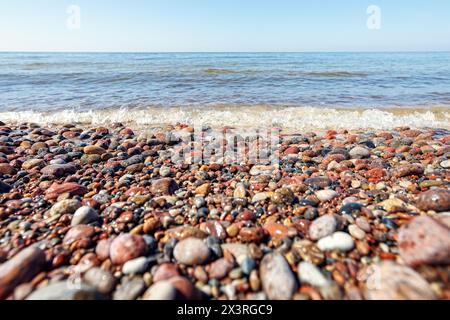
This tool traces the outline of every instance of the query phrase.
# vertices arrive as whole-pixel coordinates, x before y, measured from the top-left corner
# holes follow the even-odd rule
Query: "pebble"
[[[280,239],[288,237],[288,233],[289,229],[287,226],[281,224],[275,223],[268,223],[264,225],[264,229],[268,232],[271,237],[275,239]]]
[[[174,256],[176,260],[180,263],[187,265],[201,265],[207,262],[209,258],[210,254],[209,250],[205,243],[201,240],[196,238],[188,238],[181,241],[175,246],[174,251]]]
[[[369,300],[434,300],[436,297],[432,289],[426,280],[418,273],[409,267],[400,265],[394,262],[386,261],[370,267],[371,268],[367,272],[369,275],[366,281],[366,295]]]
[[[177,189],[178,191],[178,186],[174,179],[170,178],[165,178],[157,180],[156,180],[152,182],[151,188],[151,192],[156,195],[172,195]]]
[[[338,193],[333,190],[319,190],[321,191],[317,191],[316,194],[317,198],[322,202],[326,202],[330,201],[335,198],[338,197]]]
[[[234,264],[230,260],[225,258],[220,258],[222,259],[217,260],[210,265],[209,274],[210,279],[215,279],[220,280],[227,276],[228,273],[234,268]]]
[[[440,163],[440,165],[441,167],[445,169],[449,169],[450,167],[450,160],[446,160]]]
[[[32,278],[44,268],[46,260],[44,252],[40,249],[36,247],[30,247],[21,251],[5,263],[0,265],[0,299],[4,299],[19,285],[25,282],[32,280]]]
[[[265,192],[260,192],[262,193],[257,193],[253,196],[252,201],[252,203],[256,203],[259,202],[264,201],[268,198],[268,194]]]
[[[419,176],[423,174],[425,170],[424,166],[420,164],[404,164],[406,165],[401,165],[395,168],[393,173],[395,177],[399,178],[401,177],[405,177],[413,175]]]
[[[83,283],[73,283],[69,281],[59,281],[38,289],[29,295],[26,300],[47,300],[51,301],[58,300],[103,300],[104,298],[95,288]]]
[[[309,262],[304,261],[304,262],[299,263],[298,268],[298,276],[301,283],[309,284],[316,287],[324,287],[330,285],[330,281],[324,276],[319,268],[315,265]]]
[[[162,301],[167,300],[169,301],[178,299],[177,298],[177,289],[168,281],[161,281],[154,284],[145,292],[143,296],[143,300],[151,300]]]
[[[325,177],[312,177],[314,178],[310,178],[306,179],[304,183],[308,186],[314,189],[324,189],[329,186],[331,185],[331,181],[329,178]]]
[[[149,264],[147,258],[145,257],[140,257],[135,259],[127,261],[122,267],[122,273],[126,275],[139,274],[140,274],[144,273],[147,269]]]
[[[338,226],[338,222],[335,216],[327,214],[318,218],[312,222],[309,228],[309,235],[312,240],[316,241],[331,235],[336,231]]]
[[[87,206],[83,206],[76,210],[72,218],[71,225],[72,226],[74,226],[84,224],[88,224],[96,221],[100,218],[96,210],[92,208]]]
[[[133,234],[122,234],[115,238],[112,242],[110,248],[110,256],[112,263],[118,265],[122,265],[128,261],[132,260],[139,257],[143,255],[147,252],[147,245],[143,237]]]
[[[351,251],[354,247],[354,242],[352,238],[349,234],[342,232],[335,232],[335,233],[319,240],[317,244],[318,248],[323,251],[330,251],[337,250],[342,252]]]
[[[95,234],[95,230],[92,226],[86,225],[78,225],[73,227],[68,231],[63,240],[63,243],[67,245],[71,245],[75,242],[84,243],[84,247],[89,247]]]
[[[133,300],[137,299],[146,289],[146,285],[143,279],[138,277],[133,278],[124,278],[124,280],[116,289],[113,294],[113,300],[125,300],[123,301]]]
[[[68,214],[74,214],[76,210],[80,208],[81,207],[81,203],[79,200],[75,199],[65,199],[60,201],[53,205],[48,214],[50,217],[59,215]]]
[[[433,210],[431,211],[441,212],[450,210],[450,190],[442,189],[433,189],[428,191],[421,194],[418,200],[417,205],[421,210],[426,211]]]
[[[357,146],[352,149],[351,149],[349,153],[352,159],[361,159],[366,158],[370,156],[370,152],[369,150],[365,148],[360,146]]]
[[[350,235],[354,237],[355,239],[362,240],[365,238],[366,233],[360,228],[356,225],[351,224],[348,228]]]
[[[260,269],[260,275],[263,289],[265,293],[270,300],[290,300],[294,294],[298,287],[298,285],[294,275],[291,270],[288,263],[282,255],[278,253],[270,253],[265,256],[261,262]]]
[[[273,194],[271,199],[273,203],[281,205],[288,205],[294,202],[295,198],[295,196],[291,189],[286,188],[283,188],[276,190]]]
[[[84,276],[84,282],[94,288],[99,292],[105,295],[109,295],[114,289],[116,285],[116,280],[113,275],[109,272],[97,267],[93,267],[86,272]]]
[[[444,265],[450,263],[450,227],[430,217],[423,216],[415,218],[409,223],[400,228],[398,236],[398,242],[400,255],[407,265],[415,266],[425,264],[440,264]]]

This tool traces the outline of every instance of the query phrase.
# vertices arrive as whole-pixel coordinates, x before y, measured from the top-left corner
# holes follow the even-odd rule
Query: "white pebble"
[[[354,247],[354,242],[351,236],[344,232],[337,232],[333,234],[318,241],[317,246],[322,251],[331,251],[336,250],[344,252],[352,250]]]

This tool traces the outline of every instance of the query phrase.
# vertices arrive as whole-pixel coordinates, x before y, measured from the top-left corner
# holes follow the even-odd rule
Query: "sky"
[[[136,52],[291,52],[314,51],[450,51],[450,0],[318,0],[98,0],[0,0],[0,51]],[[367,13],[367,8],[372,5],[377,6],[380,11]],[[73,4],[80,10],[71,11],[67,9]]]

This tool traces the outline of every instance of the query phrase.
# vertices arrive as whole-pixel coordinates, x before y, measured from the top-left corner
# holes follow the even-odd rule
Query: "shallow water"
[[[228,53],[212,54],[188,53],[152,54],[140,53],[88,54],[0,53],[0,119],[5,120],[54,122],[73,121],[100,123],[111,121],[126,121],[144,124],[185,121],[200,121],[221,124],[273,124],[290,127],[363,127],[386,128],[403,124],[424,127],[448,127],[450,107],[450,53]]]

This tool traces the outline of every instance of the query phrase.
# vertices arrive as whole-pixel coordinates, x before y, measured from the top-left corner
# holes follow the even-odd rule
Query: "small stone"
[[[180,275],[177,268],[176,264],[164,263],[157,268],[153,276],[153,282],[157,282],[169,279]]]
[[[42,288],[40,288],[29,295],[26,300],[90,300],[102,300],[103,296],[96,290],[94,288],[83,283],[79,284],[74,284],[69,281],[59,281]]]
[[[318,265],[322,264],[325,259],[325,256],[323,252],[312,242],[308,240],[302,240],[294,243],[292,247],[293,252],[294,252],[300,256],[304,261],[310,262],[316,265]]]
[[[400,255],[406,264],[413,266],[422,265],[420,264],[444,265],[450,263],[450,228],[441,222],[430,217],[422,216],[424,217],[418,217],[400,228],[398,238],[398,244],[400,252]]]
[[[170,175],[171,171],[170,167],[163,166],[159,169],[159,173],[161,177],[168,177]]]
[[[431,211],[441,212],[450,210],[450,190],[444,189],[433,189],[426,192],[422,193],[419,197],[417,205],[421,210],[426,211],[433,210]]]
[[[44,160],[40,159],[30,159],[32,160],[25,161],[22,165],[22,169],[26,170],[30,170],[37,167],[42,167],[44,163]]]
[[[423,165],[419,164],[404,164],[406,165],[401,165],[395,168],[393,173],[395,177],[399,178],[401,177],[405,177],[413,175],[420,176],[424,173],[425,170]]]
[[[113,275],[109,272],[97,267],[93,267],[86,272],[84,276],[84,281],[89,285],[93,287],[103,294],[107,295],[111,293],[114,289],[116,285],[116,280]]]
[[[349,153],[352,159],[361,159],[366,158],[370,156],[370,151],[367,149],[363,147],[359,146],[355,147],[349,152]]]
[[[440,163],[440,165],[441,167],[445,169],[449,169],[450,167],[450,160],[446,160]]]
[[[127,261],[123,266],[122,269],[122,273],[128,275],[136,274],[140,274],[144,273],[147,269],[149,264],[147,258],[145,257],[140,257],[135,259]]]
[[[354,247],[354,242],[352,238],[349,234],[342,232],[335,232],[335,233],[319,240],[317,244],[318,248],[323,251],[331,251],[336,250],[344,252],[352,250]]]
[[[148,248],[146,243],[142,236],[131,234],[123,234],[115,238],[111,244],[110,249],[110,256],[112,263],[118,265],[122,265],[128,261],[132,260],[141,256],[145,254]]]
[[[238,183],[235,188],[233,195],[234,198],[242,199],[247,197],[246,196],[247,192],[245,187],[243,183]]]
[[[257,227],[245,227],[241,229],[240,228],[239,235],[240,237],[243,242],[250,242],[259,243],[264,239],[265,235],[265,231],[263,228]]]
[[[257,193],[254,195],[252,199],[252,203],[256,203],[261,201],[265,201],[268,197],[268,194],[265,192],[260,192],[262,193]]]
[[[290,266],[282,255],[278,253],[270,253],[265,256],[261,262],[260,269],[261,282],[265,293],[270,300],[290,300],[297,289],[298,285],[294,275],[291,270]]]
[[[348,228],[350,235],[359,240],[363,240],[365,237],[365,232],[356,225],[351,224]]]
[[[431,287],[425,279],[418,273],[409,267],[400,265],[390,261],[386,261],[375,265],[371,266],[367,272],[368,276],[366,282],[366,295],[369,300],[434,300],[436,297]]]
[[[0,194],[7,193],[8,193],[12,188],[9,184],[5,183],[2,181],[0,181]]]
[[[154,181],[153,182],[151,188],[151,192],[156,195],[171,195],[178,189],[178,185],[173,178],[165,178]]]
[[[332,234],[337,230],[338,224],[336,217],[333,215],[327,215],[329,214],[322,216],[312,222],[309,228],[309,235],[312,240],[316,241],[331,235]]]
[[[316,194],[317,198],[322,202],[326,202],[330,201],[335,198],[338,197],[338,193],[333,190],[319,190],[321,191],[317,191]]]
[[[207,233],[197,228],[190,226],[181,226],[174,228],[170,229],[167,233],[169,237],[174,238],[177,240],[183,240],[189,238],[194,238],[203,239],[207,237],[208,235]]]
[[[13,292],[14,288],[23,283],[29,281],[44,268],[46,260],[45,253],[40,249],[36,247],[30,247],[21,251],[9,260],[6,262],[0,265],[0,299],[5,299],[9,294]]]
[[[228,244],[222,244],[222,250],[226,250],[230,252],[235,259],[236,261],[239,265],[250,255],[250,251],[248,246],[244,244],[236,243],[230,243]]]
[[[75,242],[85,243],[84,244],[84,246],[87,247],[92,243],[92,238],[93,238],[95,234],[95,230],[92,226],[86,225],[78,225],[73,227],[66,233],[66,234],[63,240],[64,245],[65,244],[70,245]]]
[[[301,283],[304,283],[309,284],[316,287],[322,287],[330,285],[330,281],[325,277],[317,266],[309,262],[301,262],[298,266],[298,276],[300,280]]]
[[[162,301],[167,300],[169,301],[178,299],[177,298],[177,289],[168,281],[161,281],[154,284],[145,292],[143,296],[143,300],[147,300]]]
[[[210,185],[209,183],[205,183],[195,189],[195,194],[198,195],[205,196],[209,193],[209,189]]]
[[[74,199],[66,199],[60,201],[53,205],[51,209],[49,210],[48,214],[50,217],[58,215],[69,214],[74,214],[76,210],[80,208],[82,203],[78,200]]]
[[[310,187],[317,190],[320,189],[324,189],[327,187],[331,185],[331,181],[329,178],[325,177],[313,177],[305,180],[305,184]]]
[[[56,199],[59,195],[67,193],[69,196],[73,196],[77,195],[81,196],[85,194],[88,190],[83,186],[76,183],[64,183],[60,184],[56,183],[54,183],[46,190],[45,195],[46,193],[46,198],[51,199]]]
[[[275,239],[280,239],[288,237],[288,232],[289,228],[286,226],[281,224],[275,223],[268,223],[264,225],[264,229],[268,232],[271,237]]]
[[[98,258],[102,261],[109,259],[110,252],[110,248],[111,244],[114,239],[115,238],[107,238],[109,239],[100,240],[97,245],[96,247],[96,251],[95,252]]]
[[[274,167],[272,166],[256,165],[252,167],[252,168],[250,171],[250,175],[254,176],[261,175],[270,175],[273,173],[274,169]]]
[[[177,261],[183,264],[188,265],[201,265],[207,262],[209,258],[210,253],[208,248],[205,243],[201,240],[196,238],[188,238],[181,241],[175,246],[174,251],[174,256]]]
[[[120,284],[116,290],[113,295],[113,300],[123,300],[127,301],[136,299],[145,291],[146,285],[142,278],[135,277],[131,279],[127,279]]]
[[[209,276],[211,279],[215,279],[220,280],[227,276],[228,273],[233,269],[234,265],[232,262],[225,258],[221,258],[210,265]]]
[[[364,206],[358,203],[348,203],[341,207],[340,211],[338,212],[342,215],[359,215]]]
[[[105,149],[98,146],[92,145],[88,146],[87,146],[83,149],[83,153],[93,155],[91,154],[101,155],[105,153],[106,153],[106,151]]]
[[[73,174],[76,172],[76,168],[74,165],[70,164],[56,164],[52,165],[49,165],[40,170],[42,174],[51,176],[60,177],[64,176],[66,174]]]
[[[288,205],[293,203],[295,199],[295,196],[291,189],[287,188],[283,188],[276,190],[273,194],[271,199],[274,204],[283,205]]]
[[[7,175],[13,175],[15,171],[14,167],[13,167],[7,163],[0,163],[0,174]]]
[[[71,225],[72,226],[74,226],[84,224],[89,224],[89,223],[97,221],[99,218],[99,216],[96,210],[92,208],[87,206],[84,206],[78,209],[77,209],[72,218]]]

